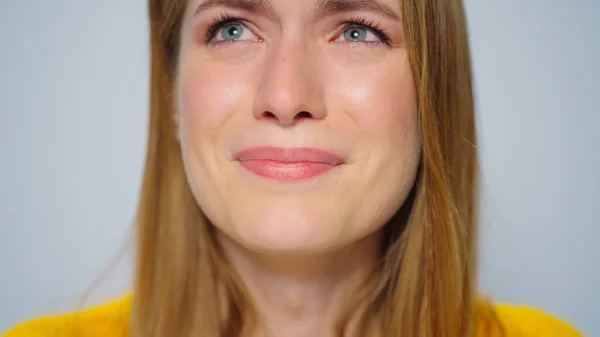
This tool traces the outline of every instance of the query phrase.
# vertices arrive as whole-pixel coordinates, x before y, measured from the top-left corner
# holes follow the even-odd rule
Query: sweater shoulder
[[[113,301],[77,312],[55,316],[42,317],[24,322],[16,326],[10,330],[0,335],[2,337],[104,337],[108,336],[121,337],[126,337],[129,333],[129,316],[131,308],[131,297],[128,296],[116,301]]]

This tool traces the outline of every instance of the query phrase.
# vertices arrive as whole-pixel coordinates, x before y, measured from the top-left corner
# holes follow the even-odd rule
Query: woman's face
[[[178,123],[184,164],[192,190],[201,208],[213,224],[230,239],[252,250],[296,252],[315,252],[336,249],[364,238],[380,229],[404,203],[415,179],[420,153],[415,90],[402,28],[400,1],[396,0],[191,0],[183,23],[177,85]]]

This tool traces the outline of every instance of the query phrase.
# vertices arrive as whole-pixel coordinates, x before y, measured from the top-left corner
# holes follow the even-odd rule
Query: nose
[[[282,126],[291,126],[303,119],[323,119],[326,115],[326,110],[321,80],[319,79],[318,62],[316,52],[311,52],[311,48],[290,38],[290,42],[281,42],[277,48],[273,48],[267,55],[259,84],[258,92],[255,98],[253,110],[255,118],[273,121]]]

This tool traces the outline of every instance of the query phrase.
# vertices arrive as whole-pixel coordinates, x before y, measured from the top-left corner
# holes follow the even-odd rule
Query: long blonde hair
[[[377,314],[380,334],[386,337],[415,336],[424,337],[471,336],[474,330],[477,302],[474,285],[476,261],[477,158],[469,47],[462,0],[401,0],[404,26],[417,95],[422,154],[418,177],[409,200],[393,219],[385,226],[386,236],[381,269],[365,286],[358,300],[366,307],[360,326],[364,332],[370,319]],[[147,156],[137,220],[137,260],[131,330],[134,337],[200,336],[207,337],[236,337],[245,335],[256,319],[256,313],[243,285],[222,256],[211,226],[192,196],[184,172],[174,119],[174,81],[176,74],[180,31],[187,0],[149,0],[151,47],[151,84],[150,125]],[[342,336],[352,311],[348,311],[340,320],[338,335]]]

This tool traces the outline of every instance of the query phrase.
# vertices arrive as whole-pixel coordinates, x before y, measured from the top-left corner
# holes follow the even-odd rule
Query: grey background
[[[148,51],[145,1],[0,0],[0,293],[0,332],[27,318],[73,310],[87,287],[102,275],[128,241],[139,188],[144,155],[147,120]],[[482,228],[481,291],[500,301],[533,305],[570,321],[588,336],[600,336],[600,244],[600,177],[600,136],[592,130],[599,126],[600,68],[598,64],[600,22],[596,19],[600,9],[598,1],[518,0],[466,0],[475,71],[482,165]],[[127,254],[89,298],[87,304],[95,304],[126,294],[131,284],[131,254]]]

